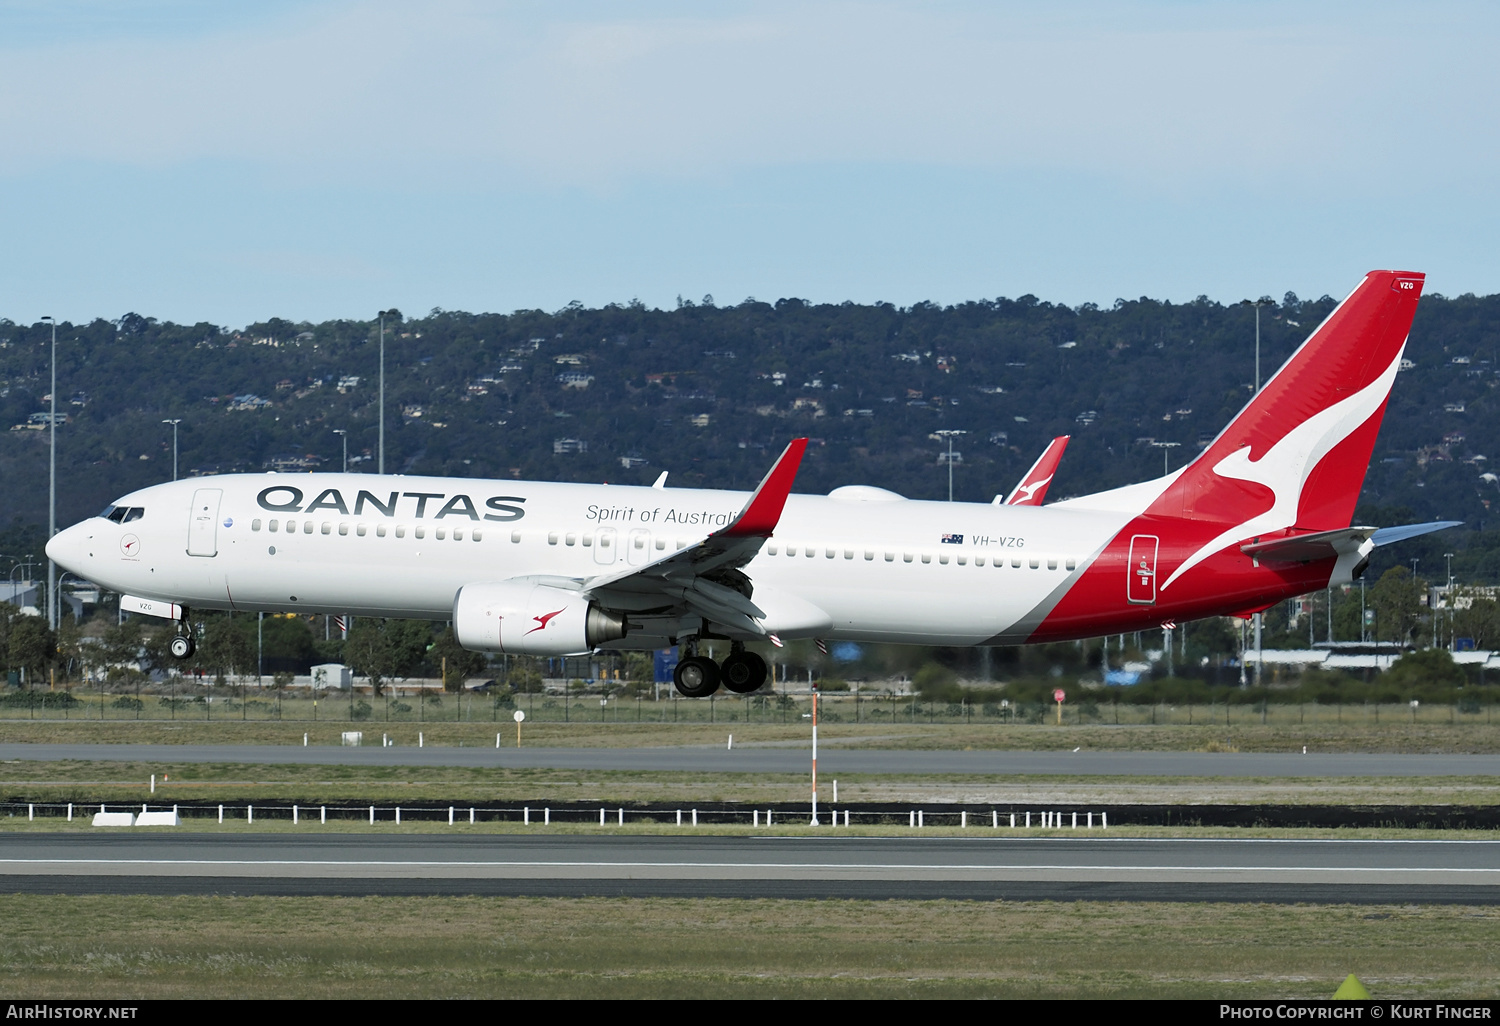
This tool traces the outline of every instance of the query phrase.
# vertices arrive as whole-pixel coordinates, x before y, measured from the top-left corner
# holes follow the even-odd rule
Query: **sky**
[[[1028,294],[1072,305],[1143,296],[1170,299],[1344,295],[1372,267],[1427,271],[1431,292],[1500,292],[1500,89],[1500,6],[1477,3],[1078,2],[766,3],[321,2],[189,3],[176,0],[0,0],[0,316],[27,324],[46,314],[77,321],[134,311],[167,320],[239,326],[261,319],[371,318],[378,309],[499,311],[640,301],[669,309],[678,299],[945,302]]]

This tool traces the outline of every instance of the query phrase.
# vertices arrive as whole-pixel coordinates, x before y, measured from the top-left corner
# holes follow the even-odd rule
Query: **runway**
[[[700,746],[633,748],[548,748],[362,747],[254,745],[8,744],[0,744],[0,760],[258,764],[271,765],[424,766],[692,773],[801,774],[808,772],[810,753],[808,749]],[[1181,752],[951,751],[852,748],[833,745],[819,750],[820,771],[827,773],[892,775],[1021,776],[1265,777],[1270,778],[1500,776],[1500,754],[1230,753]]]
[[[711,896],[761,898],[1216,901],[1500,904],[1500,841],[1243,840],[969,837],[788,837],[769,834],[746,837],[619,837],[539,835],[334,835],[299,837],[282,834],[16,834],[0,836],[0,891],[11,893],[92,893],[324,895],[465,894],[504,896]]]

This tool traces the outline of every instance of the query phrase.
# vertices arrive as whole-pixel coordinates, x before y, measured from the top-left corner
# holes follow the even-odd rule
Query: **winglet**
[[[1042,505],[1048,487],[1055,473],[1071,436],[1065,435],[1054,438],[1038,459],[1005,500],[1003,505]]]
[[[715,533],[720,537],[770,537],[779,520],[808,443],[808,438],[797,438],[792,441],[758,486],[737,518],[721,531]]]

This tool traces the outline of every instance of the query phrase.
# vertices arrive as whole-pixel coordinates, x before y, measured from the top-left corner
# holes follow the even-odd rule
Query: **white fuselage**
[[[116,506],[144,511],[121,523],[94,517],[60,533],[48,550],[67,570],[123,594],[201,608],[449,619],[457,591],[465,585],[529,577],[585,581],[655,560],[694,543],[733,520],[748,498],[744,492],[396,476],[266,474],[202,478],[148,487],[119,499]],[[868,641],[968,645],[1003,636],[1064,590],[1131,518],[1132,512],[856,498],[875,490],[846,489],[831,496],[791,495],[774,534],[745,568],[771,633]],[[808,604],[827,616],[807,616]]]

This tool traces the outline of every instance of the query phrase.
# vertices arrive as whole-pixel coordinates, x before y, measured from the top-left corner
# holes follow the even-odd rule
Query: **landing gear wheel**
[[[754,652],[743,651],[732,654],[724,660],[721,669],[723,684],[726,689],[737,694],[749,694],[763,686],[768,676],[768,670],[764,659]]]
[[[172,656],[177,659],[188,659],[194,654],[196,646],[192,638],[186,635],[176,635],[170,643],[169,649]]]
[[[693,656],[679,662],[674,672],[674,682],[677,689],[683,696],[690,698],[701,698],[710,696],[718,689],[720,682],[719,666],[707,657]]]

